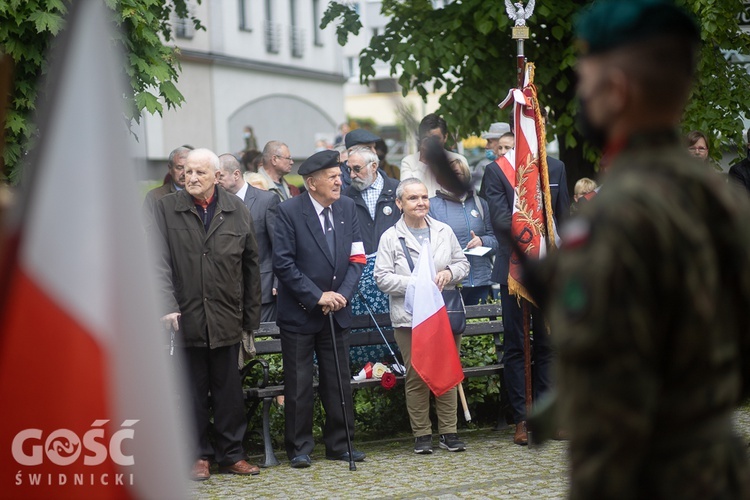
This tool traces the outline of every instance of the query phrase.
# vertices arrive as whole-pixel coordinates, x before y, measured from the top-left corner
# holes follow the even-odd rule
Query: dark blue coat
[[[277,305],[278,309],[277,324],[283,330],[300,333],[315,333],[320,331],[328,318],[323,314],[318,302],[324,291],[336,291],[351,301],[364,265],[350,262],[352,242],[362,242],[354,202],[348,197],[342,197],[331,205],[336,245],[336,256],[335,261],[330,254],[320,222],[308,193],[306,193],[278,204],[273,243],[273,269],[278,281]],[[334,313],[334,317],[341,328],[349,328],[351,321],[351,305]]]
[[[486,166],[482,184],[481,195],[488,203],[492,220],[492,224],[498,243],[498,250],[492,274],[492,281],[507,286],[511,251],[510,236],[510,229],[514,198],[514,191],[497,162],[495,161]],[[570,200],[564,162],[547,156],[551,197],[551,201],[556,227],[560,227],[569,216]]]
[[[482,245],[493,249],[486,256],[467,256],[470,266],[469,276],[461,284],[469,287],[491,285],[492,259],[498,249],[498,244],[492,228],[490,212],[486,201],[478,197],[474,197],[471,191],[463,203],[448,194],[438,191],[436,196],[430,199],[430,206],[429,215],[437,220],[448,224],[456,236],[462,248],[466,248],[466,246],[471,239],[471,230],[482,240]],[[481,203],[479,208],[477,202]]]

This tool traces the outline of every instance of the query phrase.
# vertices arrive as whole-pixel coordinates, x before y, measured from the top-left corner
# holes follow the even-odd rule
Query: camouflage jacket
[[[563,248],[555,259],[550,300],[550,318],[559,351],[558,382],[560,416],[571,435],[571,498],[736,498],[748,496],[748,474],[744,454],[733,437],[730,414],[748,388],[750,288],[750,204],[721,177],[693,159],[679,144],[675,132],[633,137],[612,164],[602,190],[565,231]]]

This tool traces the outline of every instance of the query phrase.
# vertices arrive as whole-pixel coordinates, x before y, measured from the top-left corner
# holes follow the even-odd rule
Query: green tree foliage
[[[487,129],[492,121],[507,120],[508,112],[496,107],[516,81],[516,42],[511,39],[511,24],[502,1],[463,0],[435,10],[430,0],[383,0],[382,13],[390,19],[382,34],[375,36],[360,55],[361,81],[366,84],[374,75],[376,61],[384,61],[390,65],[391,75],[397,75],[404,94],[414,89],[424,98],[433,90],[443,90],[439,113],[446,119],[452,131],[464,137]],[[740,113],[750,116],[750,78],[745,68],[730,63],[725,55],[727,49],[750,55],[750,36],[739,32],[737,21],[743,2],[721,2],[714,0],[682,0],[701,22],[704,46],[697,85],[685,116],[684,130],[697,128],[706,132],[715,144],[739,144],[742,125]],[[531,39],[525,42],[525,55],[536,64],[536,83],[542,104],[550,109],[548,140],[554,134],[559,139],[562,159],[566,162],[570,182],[593,172],[595,152],[583,143],[576,127],[574,21],[579,10],[589,2],[580,0],[537,0],[534,14],[527,23],[531,29]],[[350,11],[338,27],[356,34],[358,30]],[[343,5],[332,2],[340,16]],[[712,153],[719,156],[719,148],[714,147]]]
[[[24,152],[31,144],[37,128],[32,121],[36,103],[39,98],[41,77],[46,73],[48,52],[53,40],[65,29],[65,17],[71,0],[0,0],[0,52],[7,54],[14,62],[14,85],[5,122],[6,135],[3,153],[8,177],[14,182],[20,174],[19,163]],[[127,118],[138,121],[142,110],[152,113],[162,113],[164,103],[169,108],[178,106],[185,100],[175,86],[180,68],[176,49],[163,44],[172,40],[170,20],[173,11],[181,18],[189,18],[197,30],[203,28],[198,19],[188,15],[187,0],[105,0],[120,31],[114,35],[114,42],[122,47],[126,55],[126,63],[123,68],[132,87],[133,93],[127,96]]]

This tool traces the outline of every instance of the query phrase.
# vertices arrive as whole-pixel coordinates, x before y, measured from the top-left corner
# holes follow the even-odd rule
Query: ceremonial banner
[[[511,225],[511,236],[519,249],[532,258],[543,258],[549,249],[557,246],[556,230],[552,213],[548,168],[546,159],[545,128],[536,90],[533,82],[534,68],[533,63],[527,63],[523,89],[512,89],[499,107],[505,107],[512,103],[515,128],[515,170],[516,176],[514,201]],[[510,293],[534,302],[522,282],[520,261],[515,248],[511,255],[508,285]]]
[[[39,118],[40,134],[33,161],[25,166],[22,195],[11,227],[9,256],[0,273],[0,399],[3,409],[0,430],[0,496],[12,498],[188,498],[189,443],[184,434],[183,414],[176,410],[177,376],[173,372],[174,360],[167,357],[168,334],[161,329],[155,302],[156,295],[141,222],[135,167],[127,152],[128,132],[123,115],[122,55],[113,51],[111,14],[101,1],[72,2],[64,33],[56,39],[46,90],[48,97]]]
[[[434,263],[429,242],[425,241],[413,273],[415,279],[414,283],[409,285],[405,302],[405,309],[412,314],[412,331],[411,364],[416,371],[436,396],[440,396],[459,384],[463,379],[463,371],[443,298],[434,281],[435,277]]]

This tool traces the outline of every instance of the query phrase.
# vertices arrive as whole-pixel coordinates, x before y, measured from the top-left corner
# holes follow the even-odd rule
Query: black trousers
[[[526,420],[526,412],[524,350],[523,315],[522,307],[518,303],[517,297],[509,294],[507,285],[501,285],[501,302],[503,315],[504,337],[504,376],[515,423]],[[535,403],[541,396],[551,389],[552,384],[551,369],[553,353],[549,336],[546,329],[541,311],[529,304],[532,316],[530,327],[534,333],[532,347],[532,360],[534,364],[532,372],[532,398]]]
[[[186,354],[188,377],[193,406],[198,442],[197,456],[207,459],[213,456],[218,465],[231,465],[245,458],[242,442],[247,426],[241,380],[237,365],[240,343],[229,346],[212,349],[191,347],[186,349]],[[215,449],[211,442],[209,436],[210,421],[209,404],[209,390],[214,412]]]
[[[317,357],[319,368],[319,393],[326,417],[323,432],[323,438],[327,455],[338,455],[347,452],[346,433],[333,351],[330,328],[330,322],[326,321],[323,329],[315,333],[293,333],[281,329],[281,341],[284,370],[285,418],[285,447],[289,459],[302,455],[310,455],[314,449],[313,430],[313,352]],[[337,325],[336,340],[350,434],[354,436],[354,417],[350,381],[348,336],[350,329],[340,330]]]

